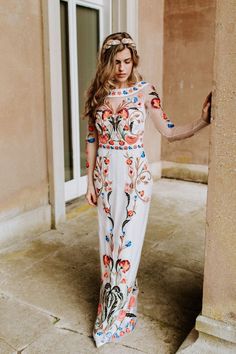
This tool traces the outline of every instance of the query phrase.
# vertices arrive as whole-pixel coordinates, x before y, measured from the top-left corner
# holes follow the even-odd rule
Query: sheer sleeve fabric
[[[183,125],[176,126],[173,121],[171,121],[163,110],[161,105],[161,101],[159,96],[154,86],[150,84],[146,85],[145,98],[145,106],[148,114],[153,122],[156,129],[170,142],[187,138],[192,136],[198,131],[208,125],[209,123],[200,118]]]
[[[98,145],[98,133],[96,128],[95,121],[90,117],[89,116],[87,123],[87,130],[85,139],[86,149],[85,147],[86,153],[86,164],[87,172],[88,174],[92,173],[95,163],[96,149]]]
[[[85,141],[88,143],[94,143],[96,142],[98,137],[97,136],[97,132],[95,124],[95,121],[91,118],[89,116],[87,123],[87,131]]]

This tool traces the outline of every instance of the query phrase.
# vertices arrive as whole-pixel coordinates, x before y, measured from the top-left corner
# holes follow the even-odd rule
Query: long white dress
[[[93,336],[97,347],[109,342],[118,340],[133,330],[137,321],[137,301],[138,291],[137,275],[149,212],[153,181],[143,143],[143,137],[146,117],[150,116],[157,130],[170,141],[182,139],[189,137],[208,124],[200,118],[192,122],[178,127],[173,124],[162,109],[160,99],[153,85],[142,80],[131,87],[120,89],[113,89],[104,101],[103,105],[97,110],[95,122],[88,121],[88,133],[86,139],[92,141],[96,129],[99,143],[94,172],[94,184],[98,198],[97,204],[100,254],[101,283],[97,315],[93,332]]]

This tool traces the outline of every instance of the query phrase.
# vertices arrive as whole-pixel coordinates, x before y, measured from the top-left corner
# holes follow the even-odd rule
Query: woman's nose
[[[124,70],[124,66],[122,62],[119,67],[119,71],[123,71]]]

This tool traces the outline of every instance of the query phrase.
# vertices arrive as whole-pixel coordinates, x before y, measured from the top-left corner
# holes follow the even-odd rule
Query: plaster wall
[[[164,8],[164,0],[145,0],[147,1],[139,0],[139,16],[138,21],[139,25],[138,38],[138,44],[140,59],[140,71],[145,81],[147,81],[153,84],[161,97],[162,97],[163,66],[163,30]],[[161,157],[161,135],[155,128],[150,118],[146,120],[146,128],[144,138],[144,142],[150,163],[160,161]]]
[[[164,17],[164,48],[163,71],[164,75],[163,82],[163,99],[162,106],[169,118],[177,125],[184,124],[192,120],[199,118],[201,114],[202,105],[208,93],[212,90],[213,70],[214,41],[215,19],[215,0],[183,0],[179,1],[165,0]],[[207,127],[199,132],[193,137],[183,140],[170,143],[166,139],[162,139],[161,152],[161,159],[180,163],[203,164],[208,164],[209,137],[209,128]],[[158,17],[157,11],[153,11],[154,16]]]
[[[0,75],[1,79],[0,94],[1,115],[0,119],[1,129],[0,152],[1,167],[0,180],[0,221],[6,220],[22,213],[48,204],[48,183],[46,153],[46,142],[44,94],[44,78],[43,69],[41,4],[39,0],[28,0],[24,1],[11,0],[0,2],[0,31],[1,35],[0,48]]]

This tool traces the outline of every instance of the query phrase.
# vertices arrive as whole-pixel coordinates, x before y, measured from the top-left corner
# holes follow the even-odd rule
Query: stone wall
[[[47,164],[44,92],[43,52],[42,31],[42,21],[41,4],[39,0],[31,0],[23,1],[12,0],[1,2],[0,9],[1,36],[0,47],[1,92],[0,96],[1,116],[1,129],[0,152],[1,167],[0,182],[1,187],[0,192],[0,222],[7,220],[27,211],[41,207],[48,204],[48,187]]]
[[[138,45],[140,57],[140,70],[145,80],[154,84],[160,95],[162,95],[163,67],[163,30],[164,8],[164,0],[156,0],[158,1],[149,0],[145,1],[139,0],[139,28],[138,39],[139,37]],[[159,133],[155,128],[150,118],[147,122],[144,138],[144,142],[150,163],[154,163],[161,160],[161,137]]]
[[[165,0],[164,17],[164,46],[163,71],[164,75],[163,82],[163,107],[170,119],[177,124],[184,124],[192,120],[199,118],[201,114],[202,105],[207,95],[212,90],[213,70],[214,42],[215,18],[215,0],[183,0],[179,1]],[[185,140],[169,143],[166,139],[162,139],[161,159],[180,163],[199,164],[208,164],[209,136],[209,128],[206,128],[194,136]],[[158,17],[157,13],[154,14]]]

